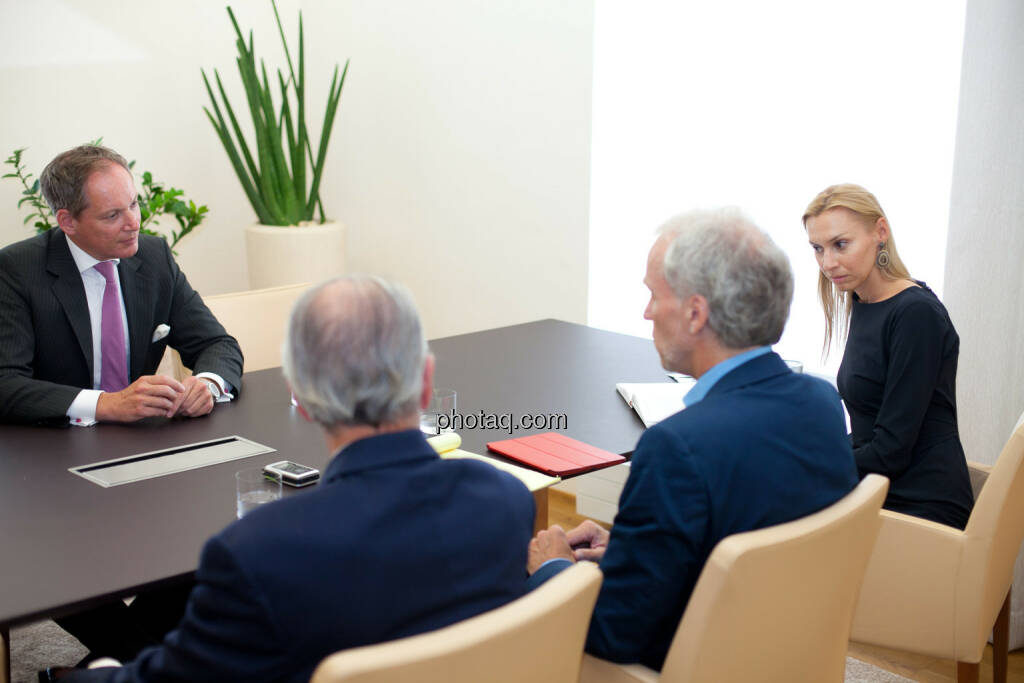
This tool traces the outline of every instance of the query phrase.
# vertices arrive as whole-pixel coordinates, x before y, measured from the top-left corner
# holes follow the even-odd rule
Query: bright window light
[[[641,281],[654,230],[672,215],[693,208],[738,204],[786,251],[794,269],[796,291],[787,330],[776,348],[784,357],[803,361],[808,370],[835,375],[842,349],[821,361],[824,322],[816,296],[817,266],[799,218],[807,204],[825,185],[854,181],[874,192],[887,212],[900,253],[915,278],[926,281],[941,297],[961,58],[965,0],[947,2],[867,0],[858,3],[782,0],[771,3],[748,0],[705,2],[597,2],[595,23],[588,323],[597,327],[650,337],[650,323],[641,318],[648,294]]]

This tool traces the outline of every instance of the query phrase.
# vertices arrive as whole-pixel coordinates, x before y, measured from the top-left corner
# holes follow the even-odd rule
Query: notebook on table
[[[565,436],[555,432],[539,434],[487,443],[489,450],[550,475],[559,476],[577,474],[625,462],[625,457]]]
[[[691,377],[680,376],[675,382],[647,383],[617,383],[616,389],[629,406],[637,413],[647,428],[685,408],[683,399],[697,381]]]

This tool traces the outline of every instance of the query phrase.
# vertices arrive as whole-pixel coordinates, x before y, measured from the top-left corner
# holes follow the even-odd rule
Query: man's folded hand
[[[141,377],[119,392],[105,392],[100,394],[96,408],[96,417],[98,421],[131,422],[147,417],[158,416],[171,417],[177,413],[183,401],[187,396],[186,386],[170,377],[159,375],[149,375]],[[199,386],[201,390],[209,396],[209,391],[203,386]]]

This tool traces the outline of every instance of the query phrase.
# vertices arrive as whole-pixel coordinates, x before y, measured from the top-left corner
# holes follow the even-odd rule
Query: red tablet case
[[[624,462],[626,458],[554,432],[549,432],[517,438],[487,443],[487,448],[492,451],[550,475],[560,476],[576,474]]]

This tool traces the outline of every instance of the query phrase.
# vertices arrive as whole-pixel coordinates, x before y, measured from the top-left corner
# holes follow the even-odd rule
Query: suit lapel
[[[88,377],[92,379],[94,370],[93,361],[92,335],[88,304],[81,275],[68,247],[65,234],[56,228],[47,247],[47,272],[55,277],[51,286],[52,290],[71,326],[88,368]]]
[[[153,300],[154,292],[151,279],[147,274],[138,254],[130,258],[121,260],[118,268],[121,287],[126,311],[130,345],[130,379],[134,380],[143,374],[144,365],[149,348],[152,331],[149,327],[151,317],[146,314],[156,309]]]

